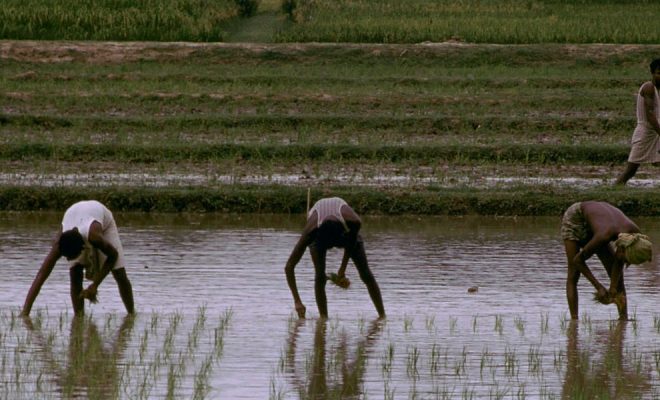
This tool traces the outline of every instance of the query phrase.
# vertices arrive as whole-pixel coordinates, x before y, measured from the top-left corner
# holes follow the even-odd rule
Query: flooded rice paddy
[[[84,319],[72,316],[68,290],[68,266],[60,259],[37,299],[29,319],[18,318],[26,293],[46,253],[61,217],[59,213],[2,213],[0,221],[0,398],[123,398],[298,399],[367,398],[377,399],[537,398],[658,398],[660,394],[660,272],[656,262],[626,270],[631,321],[619,323],[615,307],[592,303],[590,286],[584,278],[580,281],[580,320],[571,324],[565,299],[565,257],[558,233],[559,218],[414,217],[364,217],[363,235],[370,265],[381,288],[388,317],[380,321],[354,267],[347,270],[353,285],[345,291],[328,283],[329,321],[319,320],[314,300],[312,263],[307,253],[296,269],[299,289],[307,310],[307,320],[295,319],[292,301],[282,269],[304,223],[302,216],[116,214],[138,311],[135,317],[127,317],[111,276],[99,288],[100,304],[88,305]],[[660,219],[638,219],[642,229],[660,244]],[[342,252],[335,250],[328,257],[328,271],[338,268]],[[603,269],[595,259],[588,262],[599,280],[607,280]]]

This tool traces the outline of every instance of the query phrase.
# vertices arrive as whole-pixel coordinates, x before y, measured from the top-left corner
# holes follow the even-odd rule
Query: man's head
[[[654,85],[656,88],[660,87],[660,58],[658,58],[653,60],[650,64],[650,70],[652,77],[652,81]]]
[[[76,259],[81,253],[84,247],[84,241],[82,236],[76,227],[74,229],[63,232],[60,237],[59,242],[59,248],[60,252],[63,256],[69,260]]]
[[[628,264],[640,264],[652,260],[652,244],[647,236],[639,233],[620,233],[617,240],[614,243],[618,253],[623,253]]]
[[[658,59],[654,59],[650,64],[650,71],[652,74],[656,72],[656,71],[660,71],[660,58],[656,58]]]

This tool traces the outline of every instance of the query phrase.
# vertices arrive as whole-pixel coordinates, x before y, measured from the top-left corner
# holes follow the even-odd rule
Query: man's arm
[[[21,315],[28,316],[30,312],[34,302],[39,294],[40,290],[52,271],[57,261],[61,255],[59,249],[59,239],[62,233],[60,228],[49,253],[44,260],[29,290],[25,300]]]
[[[99,273],[94,281],[83,291],[82,296],[93,301],[96,299],[96,294],[99,286],[115,265],[118,258],[118,252],[114,246],[104,239],[101,224],[95,220],[90,226],[88,237],[88,240],[90,244],[101,251],[106,255],[106,259]]]
[[[655,103],[656,99],[655,94],[655,89],[653,83],[648,82],[642,86],[641,92],[644,102],[644,110],[646,118],[650,125],[655,130],[658,135],[660,135],[660,123],[657,116],[655,114]]]
[[[588,267],[585,262],[588,259],[601,247],[609,242],[608,238],[595,235],[584,247],[581,251],[577,253],[573,260],[574,265],[577,266],[581,274],[585,276],[594,287],[598,290],[599,294],[607,291],[603,285],[597,280]]]
[[[344,277],[348,262],[351,256],[357,245],[358,232],[361,226],[359,222],[351,222],[349,226],[349,230],[346,234],[346,244],[344,250],[343,256],[340,267],[337,274],[340,279]]]
[[[304,254],[305,251],[311,240],[310,233],[314,226],[312,221],[310,218],[302,234],[291,253],[287,261],[285,268],[287,283],[292,294],[294,301],[295,308],[299,318],[305,318],[306,309],[300,298],[295,277],[295,268],[298,263]]]
[[[348,261],[350,257],[351,250],[349,250],[348,245],[344,250],[343,256],[340,267],[337,273],[337,274],[339,278],[343,278],[345,276],[345,272],[347,267]]]

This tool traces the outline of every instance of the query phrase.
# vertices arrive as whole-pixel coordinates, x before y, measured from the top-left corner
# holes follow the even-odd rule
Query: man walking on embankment
[[[616,185],[623,185],[636,174],[640,164],[652,163],[660,163],[660,97],[659,93],[660,85],[660,58],[653,60],[650,64],[651,80],[644,83],[638,91],[636,107],[637,124],[632,137],[632,145],[628,160],[624,172],[620,175],[616,181]]]

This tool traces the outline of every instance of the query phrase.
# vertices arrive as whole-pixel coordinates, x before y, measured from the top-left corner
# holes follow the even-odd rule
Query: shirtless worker
[[[568,265],[566,292],[571,318],[578,319],[578,298],[577,285],[580,275],[584,275],[596,289],[595,299],[604,304],[616,303],[620,320],[627,320],[627,303],[623,272],[624,266],[631,264],[640,264],[652,260],[652,245],[648,237],[640,233],[638,226],[625,215],[622,211],[606,202],[592,201],[574,203],[564,212],[561,228],[561,235],[564,242]],[[595,278],[585,262],[595,253],[604,266],[611,281],[609,291]]]
[[[98,201],[91,200],[76,203],[67,209],[63,217],[61,227],[57,234],[49,253],[43,262],[28,292],[21,315],[28,316],[41,288],[49,276],[59,258],[63,256],[70,262],[70,293],[75,315],[84,315],[84,298],[96,303],[98,287],[110,271],[118,285],[120,296],[129,315],[134,313],[132,286],[126,274],[123,250],[116,224],[111,211]],[[83,277],[93,282],[83,291]]]
[[[632,137],[632,144],[625,170],[616,181],[616,185],[625,185],[627,181],[633,177],[642,163],[660,163],[660,97],[659,93],[660,85],[660,58],[653,60],[650,64],[651,80],[644,83],[638,91],[636,107],[637,124]]]
[[[349,257],[353,262],[359,273],[361,280],[365,283],[372,301],[380,317],[386,317],[379,287],[369,268],[363,242],[359,233],[361,226],[361,219],[343,199],[336,197],[322,199],[315,203],[309,212],[306,225],[286,264],[285,270],[287,282],[293,296],[295,308],[299,318],[305,318],[306,309],[300,298],[297,287],[294,270],[308,246],[315,270],[315,296],[317,305],[321,318],[328,318],[325,286],[328,278],[326,274],[326,256],[328,249],[335,247],[344,249],[344,255],[337,275],[339,280],[345,279],[345,272]]]

